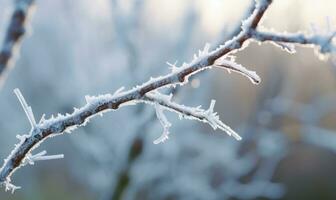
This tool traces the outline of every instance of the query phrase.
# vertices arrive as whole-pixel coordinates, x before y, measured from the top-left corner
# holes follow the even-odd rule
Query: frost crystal
[[[248,70],[248,69],[241,65],[234,62],[234,60],[227,60],[224,58],[220,58],[215,62],[214,66],[221,67],[228,69],[230,73],[231,70],[241,74],[246,77],[250,79],[250,80],[253,84],[257,84],[260,83],[261,79],[260,78],[256,73],[255,71]]]
[[[161,136],[152,143],[157,144],[162,143],[170,137],[168,137],[169,133],[169,129],[171,126],[171,124],[167,119],[163,112],[162,106],[160,106],[157,102],[155,105],[156,115],[160,122],[163,128],[163,132]]]
[[[218,114],[217,116],[217,112],[214,112],[215,100],[211,100],[211,102],[208,110],[206,111],[205,112],[205,117],[210,125],[211,125],[213,129],[217,129],[218,128],[221,130],[225,131],[228,135],[233,136],[236,140],[240,140],[242,139],[241,136],[240,136],[228,126],[226,125],[220,120]]]
[[[16,186],[11,183],[11,179],[9,178],[7,178],[6,181],[5,181],[2,183],[5,187],[5,191],[11,191],[12,195],[15,191],[16,190],[21,188],[20,186]]]
[[[34,155],[30,154],[27,155],[23,161],[23,165],[30,164],[30,165],[34,165],[35,163],[35,161],[49,160],[60,159],[64,158],[64,154],[52,155],[50,155],[46,156],[47,152],[47,150],[46,152],[45,150],[41,152]]]
[[[32,128],[35,128],[36,126],[36,121],[31,107],[29,106],[28,105],[25,100],[22,94],[18,88],[16,88],[15,90],[14,88],[14,92],[19,100],[27,116],[27,117],[29,120]]]
[[[167,62],[165,63],[168,65],[169,65],[172,72],[173,73],[179,72],[178,71],[179,68],[175,65],[177,65],[177,61],[176,60],[174,64]]]
[[[284,50],[288,53],[292,54],[296,53],[295,45],[290,43],[273,42],[272,42],[275,46],[279,46],[280,48]]]
[[[228,126],[223,123],[219,118],[216,112],[214,112],[215,100],[211,101],[209,109],[205,110],[200,107],[201,106],[195,107],[189,107],[175,103],[171,101],[171,95],[169,96],[161,94],[158,92],[147,93],[143,100],[144,102],[149,103],[156,105],[159,104],[161,105],[160,109],[165,109],[169,110],[178,114],[180,119],[185,118],[185,119],[196,120],[207,123],[214,129],[219,129],[225,132],[229,135],[234,137],[235,139],[239,140],[243,139],[239,135]],[[170,124],[163,115],[158,115],[160,116],[159,120],[167,123],[162,123],[164,128],[168,124]],[[166,133],[162,135],[167,135]],[[163,137],[166,138],[168,137]]]

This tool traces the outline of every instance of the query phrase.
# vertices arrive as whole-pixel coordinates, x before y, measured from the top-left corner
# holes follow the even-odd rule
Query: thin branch
[[[171,96],[163,95],[157,92],[153,93],[148,93],[142,98],[146,103],[159,104],[165,109],[167,109],[180,115],[180,119],[184,118],[186,119],[197,120],[202,122],[207,123],[214,129],[220,128],[218,129],[225,131],[228,135],[233,136],[236,140],[241,140],[241,137],[234,131],[220,120],[216,112],[214,112],[214,108],[215,100],[212,100],[209,109],[205,110],[200,107],[189,107],[175,103],[171,101]]]
[[[137,103],[146,93],[160,88],[176,86],[178,84],[182,85],[188,82],[188,77],[201,71],[210,68],[210,66],[214,64],[217,59],[225,55],[233,50],[239,49],[248,38],[248,33],[244,30],[235,38],[227,42],[226,44],[211,52],[208,52],[209,48],[208,47],[199,53],[190,64],[185,64],[178,68],[173,70],[170,74],[156,78],[152,78],[147,82],[130,90],[112,95],[110,94],[98,96],[99,97],[90,98],[86,105],[79,109],[75,109],[73,114],[61,115],[56,118],[53,117],[38,124],[31,130],[29,134],[25,135],[25,139],[20,141],[20,142],[6,159],[0,171],[0,182],[7,185],[5,181],[19,168],[22,166],[22,162],[25,157],[43,141],[48,137],[65,132],[69,132],[79,126],[84,126],[92,117],[105,111],[118,109],[122,105],[133,103]],[[247,21],[245,28],[255,29],[257,25],[268,7],[273,1],[269,0],[258,3],[252,15]]]
[[[214,65],[216,67],[227,69],[229,72],[233,71],[243,75],[244,76],[245,76],[254,84],[259,84],[261,80],[259,76],[257,75],[255,71],[252,71],[247,69],[243,66],[239,64],[235,63],[235,61],[233,60],[229,60],[223,59],[221,58],[216,61]]]
[[[35,0],[15,0],[15,8],[11,17],[4,40],[2,45],[2,49],[0,49],[0,86],[2,86],[7,76],[10,67],[14,65],[14,61],[16,54],[19,49],[20,42],[25,33],[27,32],[26,28],[26,24],[27,20],[33,9],[32,9]]]
[[[334,32],[329,33],[325,34],[314,34],[308,35],[304,33],[300,32],[294,33],[279,33],[273,32],[257,31],[253,31],[252,33],[252,37],[256,40],[262,42],[266,41],[270,41],[276,44],[283,43],[292,43],[304,45],[313,45],[317,47],[319,47],[319,51],[324,54],[327,53],[331,53],[336,52],[336,45],[334,45],[332,41],[335,37],[336,35],[336,31]]]
[[[163,106],[159,105],[159,103],[155,102],[155,105],[156,115],[160,122],[163,128],[163,132],[161,136],[152,143],[157,144],[158,144],[163,142],[168,139],[169,131],[170,126],[171,128],[171,123],[170,123],[165,115],[164,116],[163,110]]]
[[[236,36],[213,51],[209,51],[208,45],[194,57],[191,63],[182,65],[181,67],[173,67],[172,72],[164,76],[153,78],[143,84],[126,91],[119,91],[113,94],[102,95],[95,97],[86,97],[87,103],[79,109],[75,108],[73,113],[59,116],[55,118],[53,116],[47,120],[42,120],[32,128],[29,134],[22,136],[20,141],[5,161],[0,171],[0,183],[4,184],[8,188],[10,185],[10,177],[17,169],[23,166],[23,162],[30,153],[34,149],[47,138],[67,132],[68,133],[80,126],[84,126],[93,117],[104,112],[117,109],[121,106],[132,105],[145,101],[154,102],[190,117],[195,118],[208,123],[215,128],[220,128],[240,140],[238,135],[223,123],[219,119],[213,110],[214,106],[214,100],[210,105],[210,109],[200,111],[199,108],[193,109],[179,105],[170,101],[162,101],[161,96],[156,93],[158,89],[168,87],[174,87],[177,85],[183,85],[187,83],[189,77],[204,70],[209,69],[213,66],[218,66],[237,71],[247,76],[256,82],[260,81],[255,74],[239,65],[235,63],[226,61],[225,57],[236,52],[244,48],[245,41],[255,37],[256,29],[266,10],[272,2],[272,0],[259,0],[254,11],[248,19],[243,22],[242,31]],[[292,41],[296,43],[300,43],[300,41]],[[317,43],[320,47],[323,43]],[[29,114],[29,120],[32,120]],[[29,108],[25,105],[24,108]]]

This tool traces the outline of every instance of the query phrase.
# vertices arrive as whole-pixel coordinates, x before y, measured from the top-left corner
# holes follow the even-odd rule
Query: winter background
[[[332,57],[324,62],[318,59],[313,49],[297,47],[295,54],[289,54],[267,43],[260,45],[256,42],[237,54],[237,61],[258,72],[263,81],[257,87],[242,76],[215,69],[203,73],[193,78],[189,84],[176,90],[175,101],[188,105],[208,107],[211,99],[217,99],[216,108],[222,120],[243,136],[243,141],[237,141],[219,131],[214,131],[207,125],[193,121],[181,120],[174,114],[166,113],[172,124],[170,138],[162,144],[152,144],[163,130],[152,106],[141,105],[123,108],[92,120],[87,126],[79,128],[72,133],[50,139],[41,145],[40,149],[52,154],[65,153],[65,159],[39,162],[32,166],[27,166],[14,173],[13,181],[23,188],[12,194],[0,189],[0,199],[32,199],[36,200],[77,199],[85,200],[150,199],[172,200],[177,199],[219,199],[336,199],[336,69]],[[14,87],[19,88],[33,109],[36,116],[64,113],[85,104],[84,96],[111,93],[123,86],[128,88],[145,81],[150,77],[169,73],[169,67],[165,62],[180,63],[190,61],[194,53],[203,48],[206,42],[215,45],[221,41],[225,41],[249,11],[252,2],[248,0],[85,0],[78,1],[61,0],[38,0],[29,27],[29,34],[24,37],[20,55],[5,84],[0,91],[0,158],[5,158],[17,141],[15,135],[25,133],[31,128],[13,91]],[[336,16],[336,4],[334,0],[275,0],[267,12],[263,25],[279,31],[315,30],[322,31],[327,30],[328,22],[335,30]],[[0,0],[0,38],[3,38],[14,2],[10,0]]]

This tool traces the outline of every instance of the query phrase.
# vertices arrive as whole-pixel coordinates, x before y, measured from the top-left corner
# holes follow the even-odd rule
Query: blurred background
[[[175,114],[166,112],[172,125],[170,138],[164,144],[154,145],[153,140],[160,136],[162,129],[152,106],[142,105],[122,108],[95,118],[86,126],[59,137],[53,137],[42,144],[35,152],[47,150],[49,154],[65,154],[65,158],[60,160],[43,161],[24,167],[16,172],[12,178],[13,183],[23,188],[12,194],[0,189],[0,199],[29,199],[40,200],[77,199],[86,200],[151,199],[155,200],[196,199],[222,200],[227,199],[336,199],[336,69],[332,62],[333,57],[320,60],[312,48],[296,47],[296,54],[290,54],[268,43],[260,44],[252,42],[249,47],[237,53],[237,61],[260,75],[262,82],[255,86],[245,77],[216,69],[210,70],[193,77],[189,84],[177,89],[173,100],[185,105],[208,107],[211,99],[217,99],[215,108],[224,122],[244,137],[240,143],[220,131],[214,131],[207,125],[195,121],[181,120]],[[170,72],[167,62],[180,64],[191,61],[193,55],[208,42],[214,46],[228,39],[253,6],[253,0],[83,0],[79,1],[61,0],[36,1],[35,10],[29,23],[29,34],[24,37],[19,57],[0,93],[0,157],[5,158],[18,141],[15,136],[29,131],[29,122],[13,92],[13,88],[19,88],[38,119],[44,112],[48,118],[52,114],[71,112],[75,108],[85,104],[84,96],[112,93],[122,86],[130,88],[153,77]],[[335,0],[274,0],[262,23],[264,27],[282,32],[309,31],[323,31],[328,29],[328,22],[336,29]],[[14,4],[13,0],[0,0],[0,38],[3,38]]]

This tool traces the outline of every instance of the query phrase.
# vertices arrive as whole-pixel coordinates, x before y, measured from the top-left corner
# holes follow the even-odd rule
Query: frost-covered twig
[[[157,92],[155,93],[147,93],[143,98],[144,102],[149,102],[155,104],[159,104],[164,108],[177,113],[180,115],[180,119],[184,118],[187,119],[198,120],[202,122],[207,123],[212,126],[213,130],[218,128],[224,131],[231,136],[232,136],[238,140],[241,140],[241,137],[234,131],[229,127],[222,122],[217,114],[214,110],[215,100],[212,100],[209,109],[205,110],[200,107],[200,106],[195,108],[193,107],[189,107],[175,103],[171,101],[171,95],[169,96],[163,95]],[[164,137],[168,135],[164,135],[162,139],[164,140],[156,140],[155,143],[163,142],[168,137]],[[159,121],[163,121],[165,120],[161,120]],[[158,115],[161,116],[163,115]]]
[[[25,136],[25,139],[20,142],[5,161],[0,171],[0,182],[3,183],[21,166],[25,157],[43,141],[48,137],[65,132],[69,132],[79,126],[83,126],[88,122],[90,118],[105,111],[118,109],[120,106],[135,103],[142,99],[146,93],[160,88],[176,86],[178,84],[182,85],[188,82],[189,77],[203,70],[208,69],[214,64],[216,60],[224,56],[230,52],[239,49],[248,38],[248,34],[247,30],[256,28],[261,18],[272,1],[270,0],[264,0],[259,2],[250,18],[245,23],[245,29],[236,37],[213,51],[209,52],[209,48],[208,46],[196,56],[190,64],[184,64],[180,67],[175,69],[167,75],[151,79],[147,82],[141,85],[127,91],[118,93],[113,95],[109,94],[87,99],[87,104],[79,109],[75,109],[72,114],[60,115],[56,118],[52,117],[50,119],[42,121]]]
[[[163,128],[163,132],[161,136],[153,142],[155,143],[153,144],[157,144],[163,142],[168,139],[169,131],[169,127],[170,129],[171,124],[166,117],[163,112],[162,106],[157,102],[155,104],[156,115],[160,122]]]
[[[274,44],[279,46],[285,50],[289,51],[291,53],[295,53],[294,47],[288,44],[297,44],[304,45],[313,46],[318,48],[318,53],[323,54],[336,54],[336,43],[332,41],[336,38],[336,30],[332,31],[333,30],[328,30],[324,33],[320,33],[313,30],[311,34],[303,33],[305,32],[289,33],[282,33],[276,32],[255,30],[250,33],[254,39],[261,42],[268,41],[272,42]]]
[[[174,66],[172,72],[164,76],[153,78],[143,84],[126,91],[119,91],[113,94],[109,94],[86,98],[87,102],[82,108],[75,109],[73,113],[59,116],[55,118],[53,116],[47,120],[42,120],[37,124],[32,121],[32,113],[27,105],[23,103],[25,110],[29,113],[28,117],[32,124],[32,128],[30,132],[22,137],[19,143],[5,161],[0,171],[0,183],[6,184],[6,187],[10,185],[10,177],[19,167],[23,166],[24,161],[37,146],[47,138],[65,132],[70,132],[79,126],[84,126],[90,119],[98,114],[102,115],[106,111],[118,109],[120,106],[137,104],[147,99],[152,102],[158,103],[162,106],[168,107],[172,110],[179,111],[185,115],[208,123],[215,128],[218,127],[239,139],[241,138],[228,127],[219,120],[217,115],[213,110],[214,104],[214,100],[211,104],[209,109],[205,111],[198,108],[190,108],[168,101],[160,101],[161,96],[156,93],[158,89],[166,87],[174,87],[177,85],[183,85],[187,83],[189,77],[206,69],[210,69],[213,66],[225,67],[227,69],[237,71],[247,76],[256,83],[259,81],[256,74],[231,61],[227,61],[228,54],[232,54],[244,47],[245,41],[255,37],[257,27],[265,12],[273,0],[259,0],[251,16],[243,22],[242,31],[236,36],[213,51],[209,51],[208,44],[190,63],[186,63],[179,67]],[[297,41],[292,42],[297,43]]]
[[[16,54],[18,50],[20,41],[23,36],[27,31],[26,22],[29,16],[32,11],[33,3],[34,5],[34,0],[15,0],[15,7],[12,15],[2,44],[2,48],[0,50],[0,87],[3,83],[8,73],[9,67],[14,65],[14,61]]]
[[[243,65],[238,64],[232,59],[230,60],[224,59],[220,58],[222,59],[218,59],[215,63],[214,66],[226,69],[230,72],[233,71],[241,74],[251,80],[252,83],[256,84],[260,83],[261,79],[260,78],[256,73],[257,72],[246,69]]]

